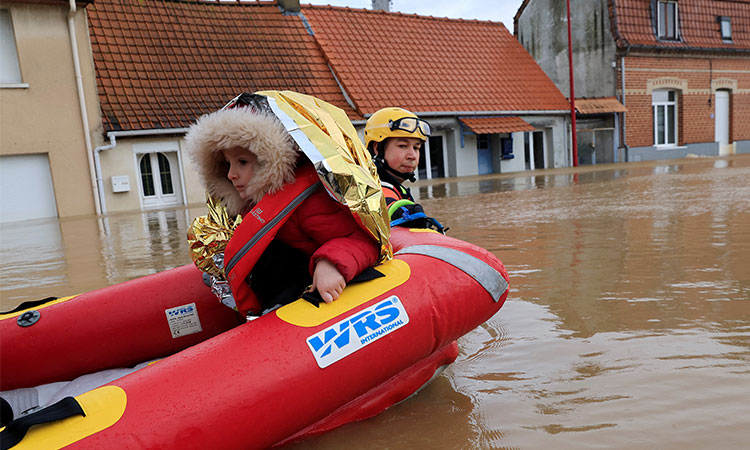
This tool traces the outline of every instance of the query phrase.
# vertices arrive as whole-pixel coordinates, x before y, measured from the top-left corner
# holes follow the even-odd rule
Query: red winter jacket
[[[376,241],[365,232],[356,222],[350,211],[330,197],[324,189],[319,189],[301,204],[278,232],[277,239],[311,256],[309,270],[312,275],[316,262],[323,257],[332,262],[347,282],[365,269],[374,265],[379,257],[379,247]]]

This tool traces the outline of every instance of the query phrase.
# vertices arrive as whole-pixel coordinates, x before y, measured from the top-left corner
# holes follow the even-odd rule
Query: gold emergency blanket
[[[189,228],[187,235],[191,259],[200,270],[213,276],[220,280],[225,280],[223,265],[223,254],[227,244],[231,238],[234,231],[242,221],[240,214],[234,218],[230,218],[224,206],[208,195],[207,200],[208,215],[196,217]]]
[[[301,150],[314,165],[321,181],[328,192],[334,199],[348,207],[356,221],[380,243],[380,262],[393,258],[392,249],[389,241],[390,227],[385,201],[376,168],[345,112],[339,108],[314,97],[290,91],[262,91],[256,93],[265,97],[272,112],[279,119]],[[221,280],[225,279],[222,260],[213,256],[223,253],[233,231],[240,223],[242,217],[230,218],[222,205],[210,198],[207,203],[208,215],[196,218],[188,232],[191,257],[199,268]],[[232,106],[238,97],[224,107]]]
[[[390,221],[376,168],[350,120],[343,110],[315,97],[291,91],[261,91],[257,93],[267,98],[274,114],[279,118],[302,151],[312,161],[325,188],[337,201],[348,206],[358,223],[364,226],[380,244],[380,260],[384,261],[392,257],[392,248],[389,241],[390,233]]]

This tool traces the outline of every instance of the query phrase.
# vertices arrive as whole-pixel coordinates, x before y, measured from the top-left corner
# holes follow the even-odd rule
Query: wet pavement
[[[747,449],[747,425],[750,420],[750,252],[750,155],[587,167],[420,182],[414,187],[427,211],[450,227],[449,235],[487,248],[504,261],[512,280],[508,301],[496,316],[460,340],[459,360],[416,396],[367,421],[349,425],[288,448],[322,449],[611,448],[708,448]],[[184,233],[190,220],[204,211],[199,207],[140,213],[34,221],[2,225],[0,276],[2,310],[26,300],[78,293],[189,263]]]

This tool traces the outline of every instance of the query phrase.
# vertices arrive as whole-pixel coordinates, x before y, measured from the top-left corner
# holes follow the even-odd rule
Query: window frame
[[[719,29],[722,40],[725,41],[731,42],[732,40],[731,21],[731,17],[727,16],[719,16],[717,20],[719,23]],[[725,24],[726,26],[726,35],[725,32]]]
[[[3,71],[10,69],[7,73],[13,72],[11,77],[6,80],[0,78],[0,88],[27,88],[28,84],[23,82],[23,76],[19,56],[12,15],[10,9],[6,8],[0,8],[0,24],[7,24],[8,29],[0,28],[0,34],[3,38],[1,43],[2,47],[0,51],[0,65],[4,66]],[[7,17],[7,21],[2,17],[3,16]]]
[[[656,35],[659,40],[680,40],[679,13],[679,9],[678,2],[674,0],[657,0],[656,5]],[[669,27],[670,23],[673,29],[671,34]],[[670,9],[674,9],[670,18]]]
[[[653,127],[654,132],[653,137],[654,146],[658,149],[661,148],[670,148],[677,147],[679,142],[679,114],[678,110],[679,96],[679,91],[672,89],[661,89],[652,91],[652,105]],[[666,93],[667,100],[654,98],[661,93]],[[669,94],[674,94],[673,99],[669,99]],[[660,142],[660,135],[663,135],[663,142]],[[670,121],[670,107],[672,112],[672,117]],[[661,125],[658,119],[662,119]],[[672,139],[670,142],[670,134]],[[663,126],[663,133],[661,131]]]

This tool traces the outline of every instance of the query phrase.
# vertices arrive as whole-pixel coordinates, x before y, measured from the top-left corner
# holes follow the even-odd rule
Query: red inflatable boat
[[[395,253],[394,259],[377,267],[386,277],[348,286],[337,301],[317,307],[302,299],[240,326],[234,311],[220,304],[202,281],[201,273],[190,265],[29,309],[0,316],[0,390],[7,391],[75,378],[83,374],[156,360],[140,370],[60,403],[16,419],[3,429],[3,448],[20,439],[13,449],[75,448],[222,449],[269,448],[373,416],[414,393],[457,356],[456,340],[490,318],[502,305],[507,295],[507,274],[501,262],[489,252],[468,243],[430,231],[393,228],[391,240]],[[24,426],[29,432],[12,435]],[[54,419],[44,424],[43,415]]]

